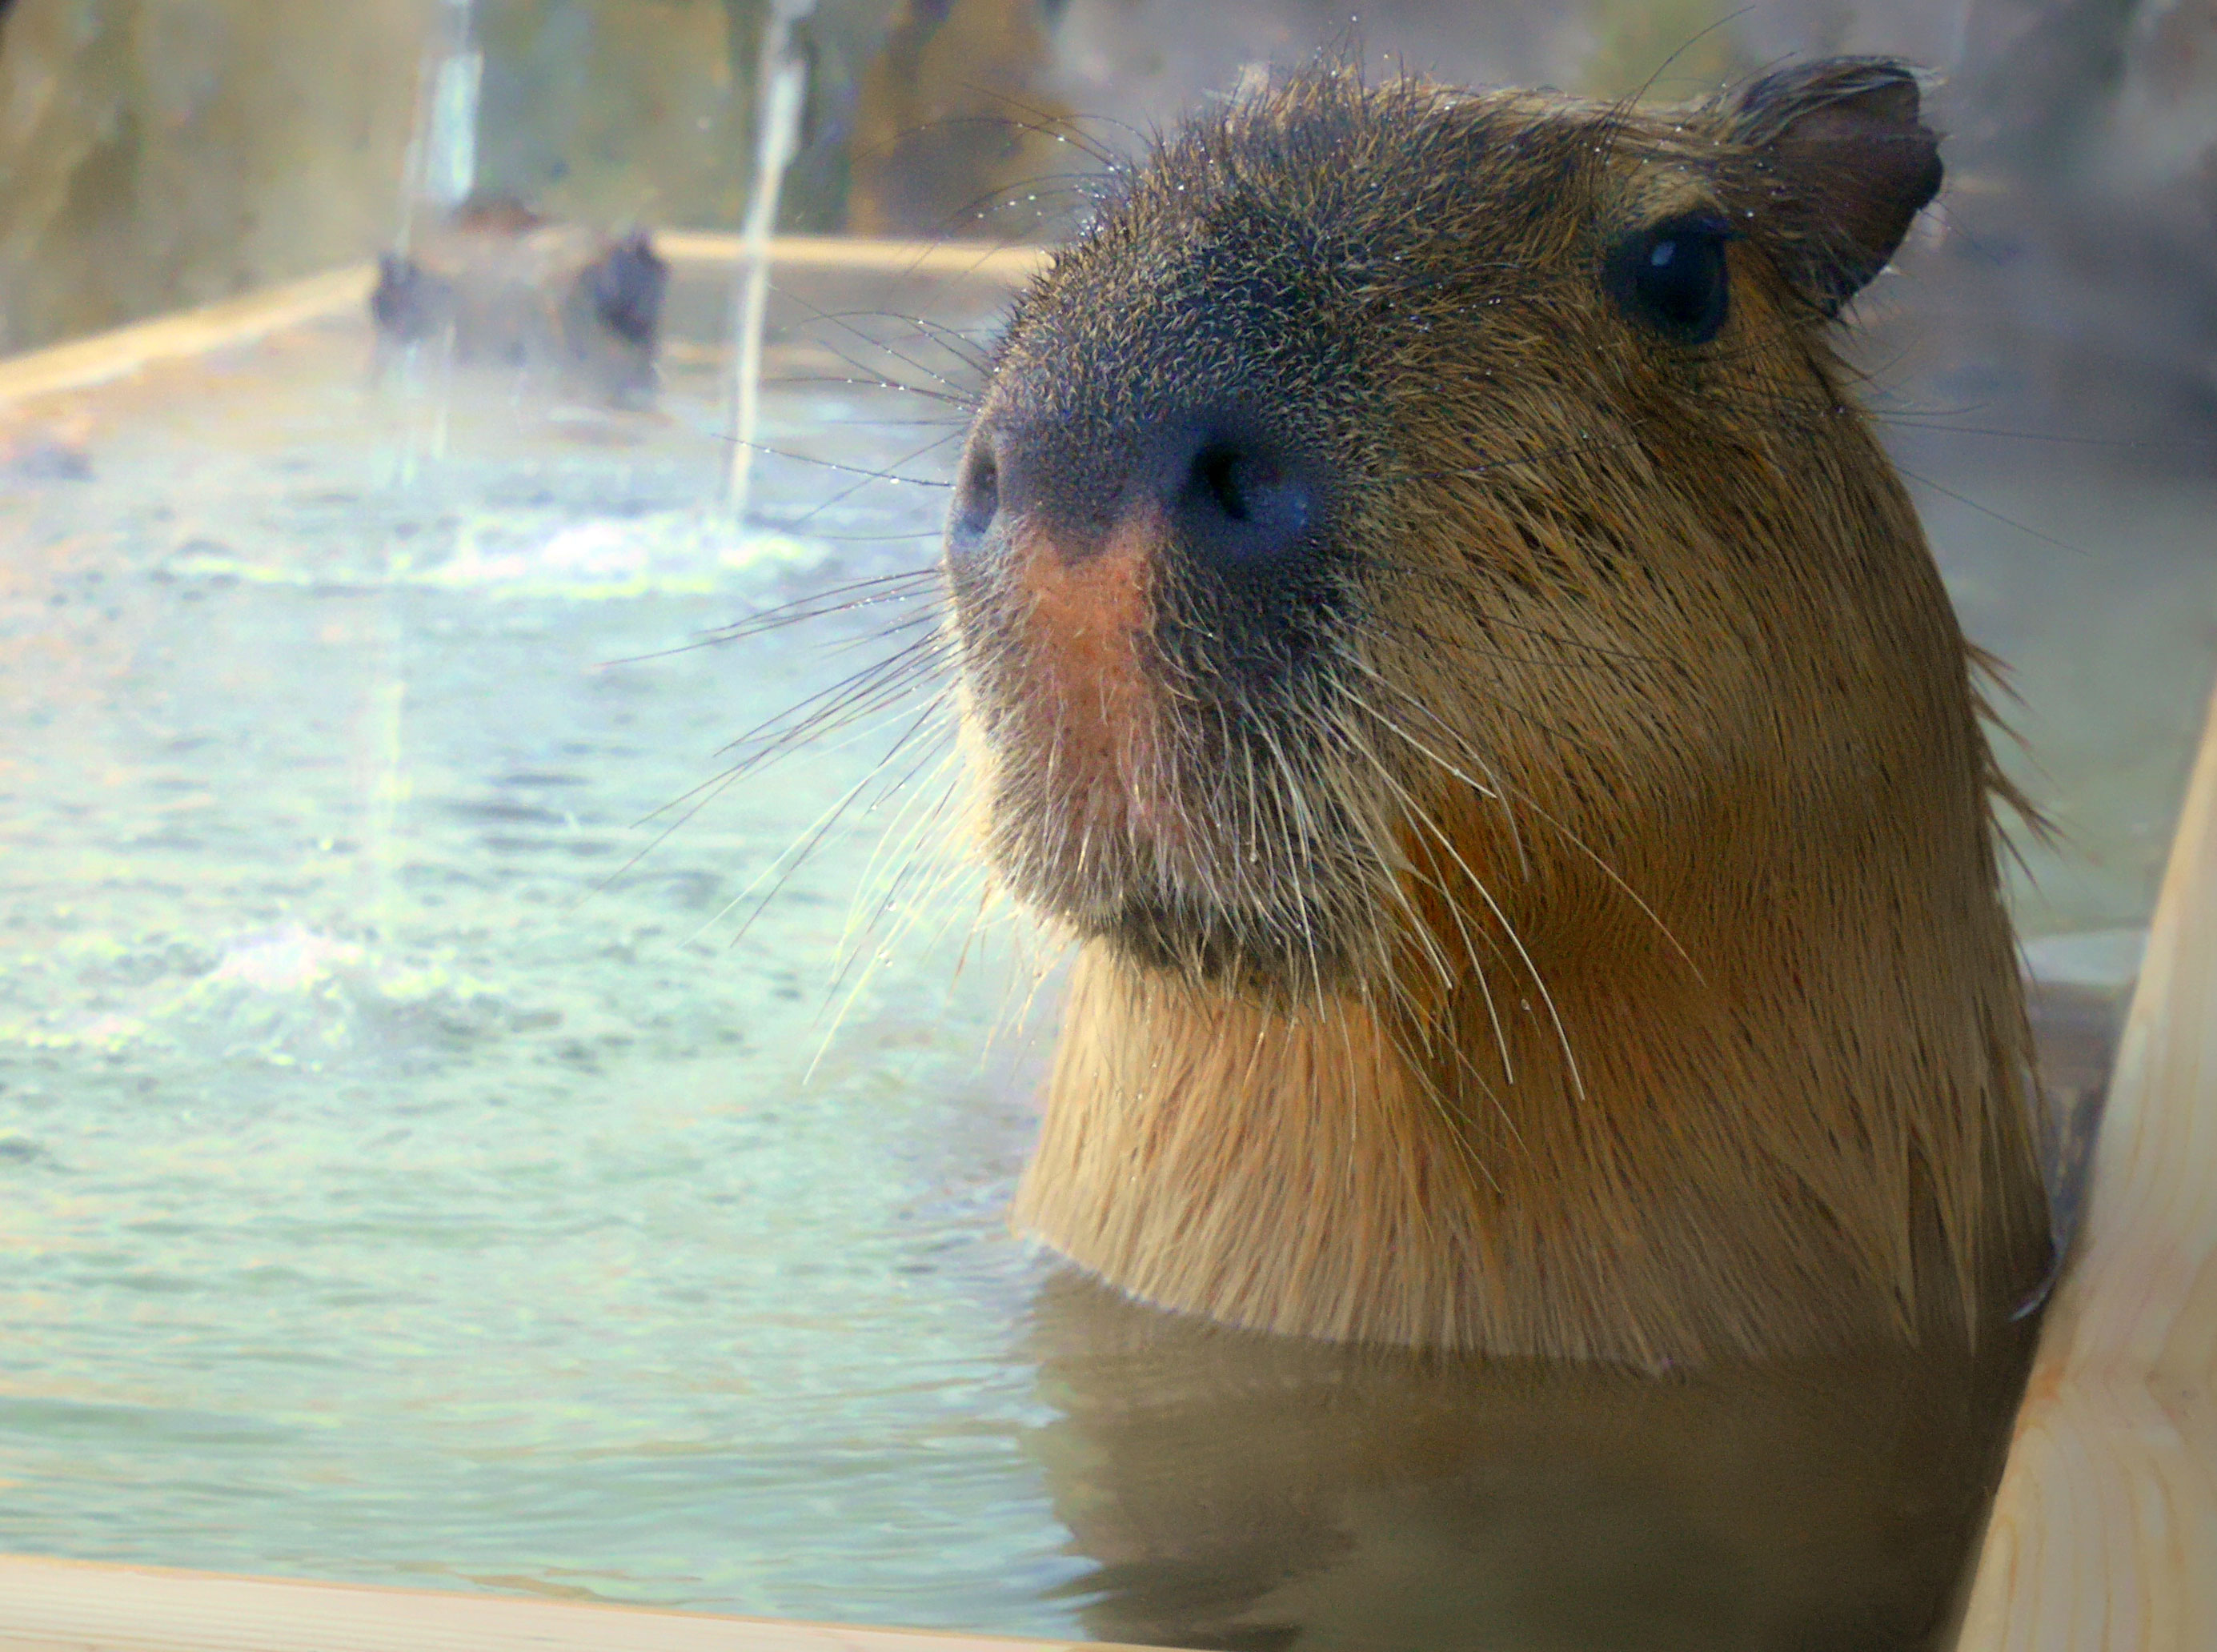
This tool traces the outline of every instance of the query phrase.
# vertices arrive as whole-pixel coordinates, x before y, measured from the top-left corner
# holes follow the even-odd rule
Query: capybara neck
[[[2009,933],[1991,899],[1939,909],[1933,892],[1984,890],[1982,801],[1941,756],[1906,743],[1860,809],[1834,815],[1794,857],[1765,856],[1793,796],[1715,798],[1716,815],[1658,821],[1655,838],[1590,858],[1528,805],[1524,872],[1500,878],[1500,912],[1434,911],[1429,921],[1466,927],[1483,962],[1448,985],[1412,957],[1408,987],[1279,1005],[1134,964],[1108,943],[1087,944],[1075,968],[1042,1138],[1018,1196],[1016,1224],[1140,1298],[1254,1329],[1396,1344],[1662,1363],[1712,1355],[1775,1352],[1910,1333],[2010,1309],[2033,1289],[2044,1259],[2045,1222],[2035,1183],[2008,1171],[2029,1153],[2020,1005]],[[1481,813],[1451,827],[1436,854],[1505,869],[1514,855]],[[1436,929],[1411,949],[1455,956]],[[1409,876],[1415,906],[1437,866]]]
[[[1939,177],[1911,78],[1890,64],[1840,59],[1773,75],[1701,109],[1661,114],[1312,75],[1242,103],[1170,144],[1020,302],[964,461],[946,556],[990,861],[1015,894],[1081,940],[1042,1140],[1017,1198],[1016,1224],[1141,1299],[1250,1328],[1430,1347],[1658,1363],[1967,1330],[2024,1299],[2047,1265],[2022,998],[1997,874],[1989,757],[1967,650],[1907,498],[1850,398],[1827,334],[1842,301],[1880,268]]]

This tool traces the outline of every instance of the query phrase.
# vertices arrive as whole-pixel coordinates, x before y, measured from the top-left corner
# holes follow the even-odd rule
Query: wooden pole
[[[2086,1226],[2049,1314],[1971,1593],[1958,1652],[2209,1652],[2217,1647],[2217,703],[2214,702],[2167,869],[2097,1142]]]

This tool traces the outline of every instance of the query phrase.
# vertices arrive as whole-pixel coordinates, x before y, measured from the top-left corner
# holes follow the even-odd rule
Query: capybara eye
[[[1619,301],[1636,319],[1677,343],[1697,345],[1715,337],[1726,321],[1728,307],[1729,269],[1725,245],[1733,235],[1728,225],[1711,216],[1689,216],[1670,220],[1634,234],[1621,244],[1612,261],[1611,283]]]

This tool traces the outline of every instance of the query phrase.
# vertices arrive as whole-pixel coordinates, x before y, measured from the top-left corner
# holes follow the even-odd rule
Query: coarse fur
[[[1968,651],[1905,492],[1856,406],[1829,331],[1842,302],[1882,266],[1940,174],[1911,76],[1883,60],[1838,59],[1786,70],[1695,108],[1653,112],[1312,71],[1226,107],[1165,143],[1021,300],[994,362],[959,486],[946,567],[987,860],[1011,893],[1081,943],[1041,1142],[1016,1199],[1016,1224],[1137,1298],[1241,1327],[1332,1339],[1646,1364],[1812,1350],[2006,1315],[2047,1268],[2022,993],[1998,877],[1992,761]],[[1207,562],[1139,476],[1152,432],[1197,418],[1306,480],[1277,560]],[[1631,312],[1610,275],[1629,237],[1676,221],[1724,236],[1730,306],[1714,337],[1666,337]]]

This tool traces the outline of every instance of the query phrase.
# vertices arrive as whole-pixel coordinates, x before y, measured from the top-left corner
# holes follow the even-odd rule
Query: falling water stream
[[[411,199],[404,206],[401,245],[404,251],[418,209],[450,210],[467,199],[476,184],[479,112],[485,60],[477,46],[472,0],[442,0],[431,61],[423,82],[425,89],[405,184]]]
[[[742,226],[742,248],[734,285],[731,392],[731,452],[726,485],[726,504],[732,525],[743,529],[747,518],[760,418],[760,385],[771,269],[772,243],[783,181],[796,147],[806,89],[807,68],[805,58],[794,49],[794,26],[813,10],[814,0],[772,0],[765,17],[756,71],[759,102],[753,183]]]

